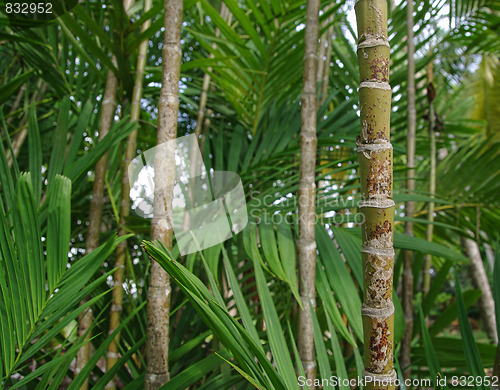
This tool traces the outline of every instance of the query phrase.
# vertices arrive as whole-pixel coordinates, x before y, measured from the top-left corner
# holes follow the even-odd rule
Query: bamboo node
[[[365,34],[365,38],[366,37],[363,41],[358,44],[357,49],[358,50],[366,48],[381,46],[383,46],[390,47],[390,46],[386,37],[375,36],[371,36],[367,34]]]
[[[308,361],[301,360],[303,367],[306,372],[313,370],[316,368],[316,363],[314,360]]]
[[[361,311],[362,316],[367,316],[371,318],[384,319],[388,318],[394,314],[394,306],[393,302],[389,300],[388,302],[387,300],[387,306],[379,308],[365,306],[365,303],[362,304]]]
[[[391,199],[368,199],[366,200],[361,200],[358,207],[361,208],[365,207],[382,208],[388,208],[393,207],[395,206],[395,202]]]
[[[389,373],[385,374],[375,373],[370,372],[365,369],[363,369],[362,375],[366,386],[366,383],[380,384],[387,385],[385,386],[392,384],[396,381],[397,377],[396,371],[393,368]],[[370,378],[370,380],[366,380],[366,378]]]
[[[366,81],[362,81],[364,82],[361,82],[358,89],[367,88],[374,89],[372,88],[378,89],[387,90],[392,92],[392,89],[389,84],[390,83],[384,82]]]
[[[388,150],[388,149],[392,150],[393,148],[391,143],[387,141],[384,141],[386,142],[367,144],[357,143],[357,153],[369,151],[370,152],[379,152],[383,150]]]
[[[384,256],[388,257],[395,256],[395,253],[393,248],[375,248],[371,246],[367,246],[363,245],[361,249],[361,252],[379,256]]]

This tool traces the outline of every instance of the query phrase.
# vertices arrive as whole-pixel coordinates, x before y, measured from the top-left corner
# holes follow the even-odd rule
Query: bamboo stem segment
[[[357,141],[357,150],[359,154],[361,190],[362,199],[359,205],[360,211],[364,216],[364,222],[362,226],[362,251],[364,278],[364,296],[362,308],[365,352],[364,357],[364,375],[367,389],[394,389],[395,371],[393,367],[394,349],[394,306],[392,301],[394,254],[393,245],[394,203],[392,199],[393,163],[393,153],[390,141],[390,130],[391,90],[389,83],[389,70],[390,50],[387,34],[387,4],[385,0],[358,0],[355,5],[358,33],[358,62],[361,82],[359,87],[361,134]]]
[[[433,101],[435,97],[435,91],[433,81],[433,62],[431,61],[427,68],[427,78],[428,82],[427,89],[427,96],[429,107],[428,119],[429,123],[428,127],[430,148],[429,194],[433,197],[435,196],[436,186],[436,150],[435,121],[435,113]],[[430,270],[432,263],[432,256],[429,254],[425,254],[422,272],[422,292],[425,298],[430,289]],[[428,210],[427,219],[429,222],[426,229],[426,240],[430,242],[433,240],[434,214],[435,203],[431,201],[428,206]]]
[[[313,303],[311,308],[315,311],[315,277],[316,255],[315,228],[315,172],[317,145],[316,126],[316,82],[318,60],[317,55],[317,49],[319,30],[319,0],[307,0],[307,17],[305,33],[305,50],[303,62],[303,88],[301,104],[300,160],[299,205],[299,267],[300,293],[303,310],[299,310],[298,323],[298,351],[304,370],[307,379],[313,382],[316,376],[316,368],[314,342],[314,331],[309,302]]]
[[[170,300],[171,290],[169,276],[157,262],[152,259],[150,273],[151,277],[148,292],[147,315],[147,343],[146,347],[147,365],[145,380],[145,390],[156,390],[169,381],[168,356],[169,334]],[[178,88],[182,53],[180,40],[181,36],[183,5],[182,0],[166,0],[164,21],[165,27],[165,33],[163,46],[162,79],[161,93],[158,108],[158,122],[157,145],[161,145],[168,141],[175,140],[177,133],[177,120],[179,105]],[[172,216],[172,201],[175,173],[174,152],[173,148],[158,147],[155,157],[155,194],[153,207],[154,215],[151,225],[151,232],[152,240],[160,240],[168,249],[172,248],[173,227]]]

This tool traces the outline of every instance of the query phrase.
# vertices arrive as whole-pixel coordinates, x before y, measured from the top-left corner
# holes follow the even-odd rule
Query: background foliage
[[[247,197],[251,222],[243,232],[222,244],[183,258],[149,242],[149,222],[132,213],[124,225],[129,233],[122,314],[119,362],[107,373],[102,363],[113,334],[108,336],[111,288],[118,224],[124,138],[138,128],[138,152],[155,146],[158,97],[160,93],[163,4],[157,1],[146,15],[139,0],[125,13],[121,2],[84,0],[63,16],[41,27],[17,31],[2,14],[0,36],[0,123],[2,128],[0,218],[0,382],[2,388],[77,388],[88,377],[92,389],[101,389],[117,374],[120,389],[141,389],[145,370],[145,301],[148,285],[149,254],[162,264],[174,280],[172,306],[170,356],[171,378],[165,389],[298,389],[295,367],[300,366],[295,345],[298,289],[296,249],[298,243],[297,204],[301,77],[304,46],[305,0],[225,0],[232,17],[228,24],[219,14],[220,1],[185,0],[182,38],[183,58],[180,85],[179,136],[194,132],[204,73],[211,73],[203,147],[206,168],[235,171],[241,176]],[[482,292],[473,289],[459,238],[468,237],[477,241],[498,304],[498,263],[500,168],[499,150],[500,78],[498,29],[500,6],[496,1],[416,1],[417,191],[405,192],[406,97],[405,2],[392,3],[389,27],[392,63],[390,80],[394,92],[391,126],[394,149],[394,197],[397,204],[395,243],[396,340],[402,338],[404,323],[397,294],[402,271],[401,248],[414,251],[416,322],[412,352],[413,376],[423,378],[448,375],[491,375],[498,348],[484,335],[476,302]],[[323,58],[329,68],[328,88],[318,112],[317,223],[317,313],[313,316],[319,378],[361,376],[363,343],[361,316],[361,241],[356,206],[359,200],[355,138],[359,131],[357,64],[351,2],[336,2],[329,9],[323,0],[320,36],[333,26],[331,58]],[[84,246],[95,163],[107,150],[109,154],[104,208],[99,249],[85,256]],[[434,63],[435,116],[438,157],[436,195],[429,195],[429,146],[426,66]],[[98,142],[98,124],[107,70],[112,70],[119,78],[118,105],[112,130]],[[149,42],[141,116],[135,124],[128,120],[138,48],[143,39]],[[91,331],[92,357],[80,374],[74,372],[74,356],[84,340],[76,334],[77,317],[91,305],[95,318]],[[404,200],[416,200],[415,238],[403,236]],[[425,254],[432,255],[430,294],[422,298],[420,268]],[[436,202],[433,242],[425,241],[428,202]],[[140,28],[147,18],[153,23],[144,33]],[[86,295],[91,297],[84,306],[77,305]]]

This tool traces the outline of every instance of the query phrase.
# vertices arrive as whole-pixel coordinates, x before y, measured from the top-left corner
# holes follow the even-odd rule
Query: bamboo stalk
[[[125,264],[128,254],[127,245],[127,241],[123,241],[117,246],[115,267],[117,268],[113,276],[112,304],[111,308],[110,319],[109,333],[113,332],[119,325],[122,310],[123,294],[123,285]],[[129,215],[130,209],[130,201],[129,196],[130,188],[128,172],[128,166],[134,157],[136,152],[137,130],[134,130],[128,137],[126,144],[126,149],[122,169],[120,213],[120,223],[118,231],[118,237],[127,234],[125,227],[125,218]],[[138,51],[137,61],[134,86],[132,95],[130,119],[132,123],[137,122],[140,118],[140,105],[142,94],[144,76],[148,46],[148,40],[143,40],[139,46]],[[115,365],[118,359],[118,348],[120,335],[117,335],[115,339],[110,343],[106,357],[106,369],[109,370]],[[152,0],[144,0],[144,13],[148,12],[152,6]],[[142,31],[146,31],[151,24],[151,20],[149,19],[142,24]],[[116,389],[115,377],[106,386],[107,389]],[[125,10],[128,9],[126,3]]]
[[[355,5],[358,33],[358,47],[357,51],[360,74],[359,98],[360,102],[361,134],[357,141],[362,199],[358,208],[365,218],[362,227],[362,252],[364,276],[364,296],[362,310],[364,333],[364,366],[363,376],[366,382],[365,389],[394,389],[395,371],[393,367],[394,349],[394,306],[392,301],[394,256],[393,241],[394,211],[395,204],[392,198],[393,158],[390,132],[391,88],[389,84],[389,73],[390,51],[387,33],[387,2],[383,0],[358,0]]]
[[[298,321],[298,348],[300,357],[306,377],[314,382],[316,375],[316,367],[314,347],[314,332],[309,302],[311,302],[313,311],[316,307],[315,298],[315,277],[316,255],[315,228],[315,170],[317,146],[316,125],[316,107],[317,99],[316,92],[318,28],[319,0],[307,0],[307,17],[305,33],[305,50],[303,62],[303,85],[301,115],[300,157],[299,208],[299,267],[300,293],[303,310],[299,310]]]
[[[478,301],[478,305],[480,309],[480,315],[487,335],[491,343],[496,344],[498,343],[497,329],[495,315],[495,304],[493,296],[478,245],[476,241],[467,237],[461,237],[461,243],[465,253],[470,261],[470,275],[474,288],[481,290],[481,295]],[[469,230],[468,234],[473,234]]]
[[[106,152],[96,164],[95,171],[95,176],[90,204],[89,217],[89,224],[86,243],[86,253],[90,253],[98,247],[104,200],[104,190],[108,156]],[[101,107],[101,113],[99,129],[99,141],[103,139],[108,133],[111,127],[113,121],[116,105],[116,96],[118,85],[118,81],[112,70],[108,70],[107,79]],[[92,324],[93,318],[92,310],[90,307],[80,318],[78,329],[78,335],[82,336],[86,334],[86,342],[77,352],[75,368],[75,374],[78,374],[88,361],[90,353],[90,332],[88,332]],[[87,378],[81,387],[82,390],[88,389],[88,379]],[[113,56],[113,64],[116,65],[116,61]],[[86,303],[84,299],[81,304]]]
[[[429,134],[430,152],[429,192],[432,198],[434,197],[436,189],[436,143],[434,127],[435,127],[435,114],[433,101],[435,97],[435,90],[433,84],[433,62],[430,62],[427,68],[427,77],[428,81],[427,92],[427,97],[429,105],[429,123],[428,130]],[[430,254],[426,254],[424,260],[422,272],[423,279],[422,286],[422,290],[424,297],[428,294],[430,287],[430,270],[432,262],[432,257]],[[434,214],[435,203],[431,201],[428,206],[428,212],[427,216],[428,224],[426,230],[426,239],[430,242],[433,240]]]
[[[408,120],[407,141],[407,164],[406,187],[409,194],[413,193],[415,189],[415,167],[416,119],[415,96],[415,49],[413,27],[414,27],[413,12],[414,8],[413,1],[407,1],[406,9],[407,13],[407,50],[408,62],[407,85]],[[413,302],[413,286],[414,278],[412,269],[413,261],[413,251],[404,250],[403,279],[403,295],[402,303],[405,321],[405,330],[401,346],[401,353],[400,364],[405,378],[411,377],[411,342],[413,335],[413,319],[414,315]],[[408,201],[405,205],[405,216],[412,219],[414,215],[414,201]],[[413,221],[405,221],[405,235],[409,236],[413,236]]]
[[[19,154],[21,150],[22,146],[28,135],[28,117],[26,114],[23,119],[20,121],[19,126],[20,129],[12,143],[12,148],[14,155],[12,157],[10,150],[6,150],[6,156],[7,162],[9,167],[12,167],[13,161]],[[39,94],[35,89],[30,102],[30,106],[31,105],[35,104],[41,100],[47,88],[47,84],[39,80],[38,85],[40,92]],[[23,94],[25,86],[23,85],[17,95],[12,108],[11,113],[15,112],[15,110],[19,104]],[[9,117],[6,121],[7,125],[11,122],[13,117]]]
[[[322,105],[325,101],[327,97],[329,78],[330,68],[330,62],[332,54],[332,42],[334,30],[333,25],[329,27],[327,36],[328,38],[328,45],[326,51],[326,55],[324,71],[322,77],[321,91],[320,95],[321,97],[320,104]],[[333,15],[331,18],[333,22]]]
[[[151,278],[148,292],[147,315],[147,343],[146,347],[147,363],[145,382],[145,390],[156,390],[169,380],[168,357],[170,302],[170,296],[171,290],[169,276],[157,262],[152,259],[151,264]],[[183,5],[182,0],[165,0],[165,32],[163,48],[162,77],[162,85],[159,103],[157,142],[158,146],[177,137],[177,118],[179,105],[178,88],[182,53],[180,44],[181,34]],[[172,197],[175,175],[174,155],[163,148],[158,148],[155,158],[155,194],[153,207],[154,215],[151,226],[151,232],[152,240],[160,240],[167,248],[172,249],[173,224],[172,219]]]
[[[205,115],[207,100],[207,96],[210,84],[211,77],[210,74],[212,71],[212,67],[208,67],[207,71],[204,75],[202,87],[202,91],[200,95],[200,100],[195,131],[196,138],[199,139],[202,129]],[[221,2],[220,15],[224,20],[228,19],[230,13],[229,10],[223,1]],[[216,27],[215,32],[215,36],[218,38],[220,35],[220,31],[218,27]],[[215,50],[216,47],[216,43],[212,41],[212,46]],[[209,58],[213,58],[215,57],[213,53],[210,53]]]
[[[326,48],[324,54],[320,54],[317,77],[319,82],[321,80],[320,105],[324,103],[327,97],[328,86],[328,82],[330,70],[330,63],[332,52],[332,39],[334,31],[333,23],[331,24],[321,38],[321,45]],[[325,25],[329,24],[333,22],[334,16],[330,15],[325,23]],[[325,8],[325,12],[329,10],[333,7],[333,3],[329,3]]]
[[[204,141],[203,139],[204,135],[202,131],[205,117],[205,111],[208,113],[212,111],[210,109],[206,110],[207,99],[210,86],[212,67],[208,67],[203,79],[202,90],[200,96],[200,101],[195,130],[195,136],[199,143],[199,147],[203,154]],[[199,174],[198,170],[200,165],[197,159],[198,154],[196,153],[194,148],[198,146],[197,144],[193,144],[191,167],[191,177],[195,177]],[[221,2],[220,15],[225,20],[230,20],[231,14],[224,2]],[[190,222],[190,213],[184,213],[183,227],[184,231],[189,230]],[[220,35],[220,30],[217,26],[215,29],[215,35],[218,39]],[[191,188],[188,188],[188,198],[192,200]],[[212,48],[216,49],[217,46],[215,42],[212,42]],[[214,54],[210,53],[209,58],[215,58]]]

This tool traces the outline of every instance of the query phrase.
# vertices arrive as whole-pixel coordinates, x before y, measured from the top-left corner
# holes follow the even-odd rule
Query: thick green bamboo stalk
[[[107,153],[96,163],[95,170],[95,174],[89,213],[89,224],[86,243],[86,253],[89,253],[97,248],[99,244],[99,238],[104,200],[104,190],[108,156]],[[112,70],[108,70],[107,79],[101,107],[101,113],[99,131],[99,140],[102,140],[108,133],[111,127],[113,121],[116,105],[116,97],[118,86],[118,81]],[[75,373],[78,374],[88,361],[90,353],[90,342],[86,342],[79,350],[77,354],[75,368]],[[91,308],[79,320],[78,335],[82,336],[87,333],[87,341],[91,335],[87,331],[91,326],[93,320],[93,316]],[[88,378],[81,387],[82,390],[88,389]],[[116,61],[113,56],[112,62],[116,67]]]
[[[127,246],[127,241],[123,241],[117,246],[115,267],[117,268],[113,276],[112,304],[111,308],[109,333],[113,332],[119,325],[122,309],[124,269],[126,259],[128,255]],[[128,233],[125,229],[125,218],[129,215],[130,207],[130,200],[129,196],[130,188],[128,173],[128,166],[136,154],[136,150],[137,130],[134,130],[128,137],[126,145],[125,157],[123,161],[121,188],[120,217],[120,225],[118,231],[119,237]],[[134,87],[132,95],[130,119],[131,122],[137,122],[140,117],[140,103],[142,95],[144,75],[148,45],[148,40],[144,40],[139,46],[135,76]],[[109,344],[106,360],[106,369],[109,370],[115,365],[119,357],[118,353],[119,335]],[[152,0],[144,0],[144,14],[152,7]],[[142,32],[148,29],[151,24],[151,20],[149,19],[142,24]],[[105,388],[110,389],[116,389],[115,378],[114,377]]]
[[[357,140],[362,199],[359,205],[360,211],[364,216],[364,222],[362,226],[362,252],[364,276],[364,296],[362,310],[364,333],[364,368],[363,375],[366,382],[365,389],[394,389],[394,381],[396,374],[393,367],[394,351],[394,306],[392,301],[394,256],[393,243],[394,207],[392,186],[393,174],[393,157],[390,133],[391,89],[389,83],[390,50],[387,33],[387,2],[383,0],[358,0],[355,5],[358,33],[358,47],[357,51],[360,76],[359,96],[360,102],[361,136]]]
[[[311,302],[313,310],[315,310],[315,277],[316,255],[315,228],[315,194],[316,190],[315,179],[315,170],[317,147],[316,124],[316,80],[318,60],[317,56],[319,7],[319,0],[307,0],[307,17],[305,33],[305,50],[303,62],[303,88],[301,105],[300,162],[299,203],[299,269],[300,293],[303,310],[299,310],[298,321],[298,346],[299,354],[304,370],[307,379],[314,381],[316,374],[316,368],[314,342],[314,332],[309,302]]]
[[[169,333],[170,301],[171,290],[169,276],[156,261],[151,260],[151,274],[147,306],[147,343],[146,347],[147,363],[145,382],[145,390],[156,390],[169,380],[168,357]],[[158,108],[158,122],[157,145],[176,139],[177,133],[177,118],[179,105],[178,88],[182,53],[180,44],[181,36],[183,5],[182,0],[165,0],[164,11],[164,19],[165,31],[163,47],[162,78],[162,85]],[[153,207],[154,215],[151,226],[151,232],[152,240],[160,240],[167,248],[172,249],[173,226],[172,217],[172,199],[175,176],[174,151],[161,146],[157,151],[155,157],[155,194]]]
[[[429,105],[429,123],[428,127],[430,148],[429,192],[432,197],[435,195],[436,187],[436,144],[434,126],[435,128],[435,118],[434,105],[433,101],[435,97],[435,91],[433,81],[433,62],[431,61],[427,68],[427,77],[428,81],[427,90],[427,97]],[[430,288],[430,270],[432,262],[432,257],[430,254],[426,254],[424,260],[422,272],[423,279],[422,290],[424,296],[426,296]],[[434,202],[429,202],[427,220],[429,222],[426,229],[426,237],[427,241],[431,242],[433,238],[434,216]]]
[[[407,122],[407,160],[406,187],[409,194],[413,193],[415,189],[414,171],[415,165],[416,121],[415,92],[415,49],[413,27],[414,27],[413,12],[414,8],[413,1],[408,0],[406,5],[407,17],[407,55],[408,59],[407,86],[407,103],[408,107]],[[400,364],[405,378],[411,377],[411,342],[413,335],[414,310],[413,305],[413,251],[406,250],[404,253],[403,276],[403,292],[402,303],[405,321],[405,331],[401,345]],[[405,216],[410,219],[414,216],[414,201],[408,201],[405,205]],[[413,222],[410,220],[405,221],[405,235],[409,236],[413,236]]]

